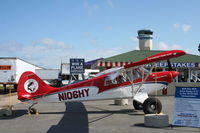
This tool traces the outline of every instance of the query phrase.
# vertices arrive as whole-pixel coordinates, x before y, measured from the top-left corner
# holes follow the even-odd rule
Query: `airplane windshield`
[[[147,68],[141,67],[139,68],[138,68],[140,72],[145,74],[145,75],[149,74],[149,70],[145,69]]]
[[[126,71],[126,78],[128,81],[133,80],[135,80],[141,78],[142,76],[140,72],[140,71],[137,70],[137,69],[134,69]]]
[[[126,70],[127,71],[122,71],[122,68],[120,71],[120,69],[116,71],[115,69],[115,71],[111,71],[111,72],[105,79],[104,85],[107,86],[115,84],[119,84],[124,82],[131,81],[139,79],[141,79],[150,72],[146,69],[142,67],[137,67],[139,68],[134,68]]]
[[[133,68],[126,71],[126,79],[129,81],[143,78],[143,77],[149,73],[149,71],[143,67],[139,67],[137,68]]]

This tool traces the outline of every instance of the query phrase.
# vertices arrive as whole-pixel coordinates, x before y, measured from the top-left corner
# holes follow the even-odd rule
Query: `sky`
[[[103,57],[104,58],[134,50],[139,50],[138,46],[137,31],[141,29],[152,29],[154,33],[153,36],[153,50],[168,50],[177,49],[184,50],[188,53],[192,54],[199,55],[198,48],[200,41],[200,36],[199,32],[200,28],[200,19],[199,15],[200,11],[200,0],[140,0],[0,0],[0,57],[17,57],[42,67],[49,68],[60,68],[61,62],[69,62],[69,58],[83,58],[87,61]]]

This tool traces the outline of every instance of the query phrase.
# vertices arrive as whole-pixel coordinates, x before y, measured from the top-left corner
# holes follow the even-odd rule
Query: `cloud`
[[[179,45],[176,44],[172,45],[172,49],[179,49],[183,48]]]
[[[112,0],[107,0],[108,5],[112,8],[115,8],[115,6]]]
[[[72,46],[68,44],[63,41],[56,41],[50,38],[44,38],[37,40],[33,41],[33,43],[32,44],[27,46],[28,47],[24,47],[24,55],[30,60],[31,60],[37,64],[41,65],[48,68],[58,68],[60,64],[62,58],[70,56],[72,53]]]
[[[13,40],[0,43],[1,46],[4,50],[1,51],[0,56],[7,57],[16,57],[20,58],[37,65],[42,67],[51,68],[58,68],[60,67],[60,63],[62,58],[70,57],[71,56],[73,52],[71,51],[73,50],[72,46],[62,41],[56,41],[50,38],[44,38],[37,40],[33,41],[33,43],[27,44],[26,45]]]
[[[138,38],[134,36],[131,36],[129,39],[135,42],[138,42]]]
[[[108,26],[106,27],[105,28],[105,29],[110,31],[111,30],[114,28],[112,26]]]
[[[90,49],[85,53],[91,53],[86,55],[87,59],[94,59],[102,57],[105,58],[113,56],[124,53],[131,50],[134,50],[134,45],[136,50],[140,48],[137,47],[133,44],[126,44],[122,45],[114,47],[109,47],[109,44],[108,47],[104,48],[106,47],[91,49]]]
[[[92,36],[91,35],[91,33],[89,32],[85,32],[81,34],[83,35],[82,36],[87,38],[88,37]]]
[[[198,54],[196,50],[196,53],[195,52],[193,49],[191,49],[184,47],[184,49],[181,45],[175,44],[171,45],[164,42],[160,42],[159,45],[159,50],[182,50],[186,51],[186,53],[196,54],[196,55]]]
[[[26,55],[22,58],[24,58],[29,61],[33,62],[33,63],[46,68],[59,68],[60,66],[61,60],[64,58],[70,57],[71,53],[72,55],[71,49],[53,49],[43,46],[29,46],[24,49],[23,55]]]
[[[198,51],[194,51],[193,49],[185,49],[186,53],[189,53],[194,55],[198,55],[199,54]]]
[[[171,50],[178,49],[182,49],[182,47],[180,45],[174,44],[171,45],[164,42],[160,42],[159,45],[159,50]]]
[[[94,45],[96,45],[98,42],[98,40],[92,39],[94,40],[90,40],[90,43]]]
[[[70,45],[65,43],[62,41],[56,41],[50,38],[43,38],[35,41],[33,41],[33,44],[42,44],[48,46],[46,47],[57,48],[66,48],[64,49],[68,48],[72,48],[71,47]]]
[[[182,26],[179,24],[175,24],[172,26],[176,29],[178,29]]]
[[[181,30],[186,33],[186,32],[190,31],[190,30],[192,26],[187,24],[174,24],[173,27],[178,30]]]
[[[1,49],[1,54],[4,53],[9,53],[7,52],[11,53],[16,51],[20,51],[24,46],[23,44],[13,40],[11,40],[9,41],[1,42],[0,44],[2,51]]]
[[[0,56],[11,57],[17,57],[25,60],[39,66],[46,68],[60,68],[61,60],[64,61],[69,62],[70,57],[71,58],[85,58],[87,62],[87,60],[89,60],[96,59],[100,57],[108,57],[123,53],[129,51],[135,47],[137,45],[131,44],[125,44],[118,46],[113,47],[108,45],[105,47],[97,45],[93,46],[95,47],[90,47],[90,49],[84,49],[86,50],[81,49],[81,45],[80,47],[76,49],[70,45],[63,41],[57,41],[51,38],[42,38],[33,41],[29,44],[23,44],[16,41],[9,41],[0,43],[0,44],[2,48],[2,45],[4,50],[0,52]],[[90,43],[97,44],[99,43],[99,40],[94,39],[90,41]]]
[[[121,53],[122,49],[122,47],[115,47],[113,48],[108,48],[104,49],[106,48],[98,49],[94,49],[89,51],[90,54],[91,52],[91,55],[95,55],[95,57],[105,57],[103,58],[113,56]]]
[[[138,45],[137,47],[136,45],[135,50],[140,50]]]
[[[159,49],[162,50],[168,50],[169,48],[168,44],[164,43],[165,42],[160,42],[159,45]]]
[[[89,0],[84,0],[84,4],[83,5],[85,9],[86,9],[88,14],[91,15],[98,11],[99,7],[97,4],[92,4],[87,1]]]
[[[188,32],[191,28],[191,25],[184,24],[182,25],[182,29],[184,32]]]

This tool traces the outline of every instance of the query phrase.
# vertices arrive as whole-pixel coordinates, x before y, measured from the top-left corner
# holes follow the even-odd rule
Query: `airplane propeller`
[[[169,71],[172,71],[173,70],[172,67],[170,60],[169,59],[167,60]]]

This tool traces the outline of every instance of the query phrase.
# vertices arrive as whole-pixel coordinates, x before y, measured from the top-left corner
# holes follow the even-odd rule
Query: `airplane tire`
[[[135,100],[133,100],[133,105],[136,111],[137,110],[142,110],[143,108],[142,103],[139,102]]]
[[[36,114],[37,112],[38,111],[34,108],[30,108],[29,112],[31,113],[29,114]]]
[[[159,99],[155,98],[148,98],[144,101],[143,106],[143,110],[145,114],[157,114],[155,113],[159,114],[160,113],[162,109],[162,105]]]

